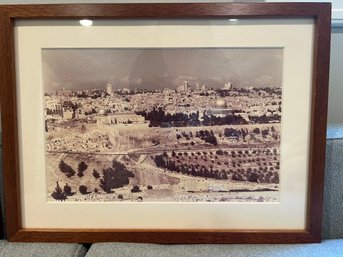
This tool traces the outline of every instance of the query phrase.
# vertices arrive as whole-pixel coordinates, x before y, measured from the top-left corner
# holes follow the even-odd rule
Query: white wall
[[[331,2],[332,4],[332,18],[335,20],[339,19],[343,19],[343,1],[341,0],[294,0],[290,1],[280,0],[265,0],[265,2]]]
[[[329,102],[328,123],[343,123],[343,62],[343,28],[332,28],[331,47],[330,75]]]

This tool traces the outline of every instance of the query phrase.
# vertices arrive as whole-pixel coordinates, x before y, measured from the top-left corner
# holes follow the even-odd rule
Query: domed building
[[[217,99],[215,103],[215,107],[211,108],[206,111],[206,115],[210,116],[212,115],[218,117],[225,117],[228,115],[232,115],[233,113],[232,109],[228,109],[228,107],[227,103],[224,99],[220,98],[218,99]]]
[[[227,104],[225,100],[223,99],[217,99],[215,105],[216,103],[216,108],[220,109],[224,109],[227,108]]]
[[[100,114],[98,115],[104,115],[105,114],[105,110],[104,109],[100,109],[98,113]]]

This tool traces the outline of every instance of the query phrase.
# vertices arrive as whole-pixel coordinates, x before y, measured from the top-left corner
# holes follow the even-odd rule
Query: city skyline
[[[175,89],[186,80],[194,87],[196,83],[203,84],[208,88],[222,88],[226,82],[230,82],[236,87],[282,87],[282,56],[283,52],[281,48],[210,48],[148,49],[46,49],[42,50],[43,78],[46,93],[51,93],[64,88],[70,90],[84,90],[97,88],[101,89],[105,87],[107,83],[111,83],[114,89],[127,88],[131,89],[135,88],[156,89],[166,88]]]

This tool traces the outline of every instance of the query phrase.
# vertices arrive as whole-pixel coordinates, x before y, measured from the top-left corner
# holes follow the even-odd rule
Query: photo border
[[[72,4],[50,5],[5,5],[0,7],[0,83],[0,95],[2,115],[3,137],[3,155],[4,177],[5,207],[7,222],[7,237],[9,241],[21,241],[78,242],[83,243],[113,241],[128,242],[173,243],[299,243],[320,242],[322,213],[324,167],[325,161],[326,129],[330,43],[331,7],[329,3],[212,3],[191,3],[189,4]],[[177,230],[99,229],[27,229],[23,228],[21,215],[19,151],[17,101],[14,36],[14,24],[16,20],[24,19],[31,20],[82,19],[80,18],[103,19],[231,19],[243,18],[247,19],[286,18],[312,18],[315,25],[314,42],[311,111],[309,158],[308,195],[306,224],[306,229],[301,230]]]

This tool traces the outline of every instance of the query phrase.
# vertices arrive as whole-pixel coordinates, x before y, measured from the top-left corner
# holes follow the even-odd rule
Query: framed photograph
[[[1,105],[3,132],[4,183],[7,236],[10,241],[100,242],[109,241],[165,243],[303,243],[320,241],[321,229],[330,38],[330,4],[316,3],[232,3],[194,3],[190,4],[112,4],[8,5],[0,7],[0,56]]]

